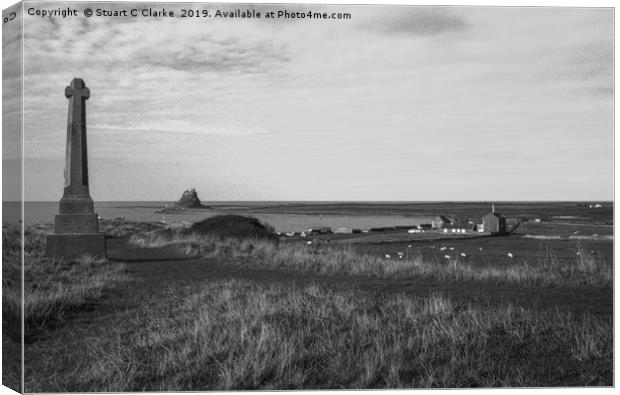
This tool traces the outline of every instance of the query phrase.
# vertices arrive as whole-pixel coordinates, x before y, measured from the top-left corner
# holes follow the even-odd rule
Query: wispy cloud
[[[196,128],[199,122],[176,120],[163,120],[158,121],[129,124],[117,124],[119,125],[93,123],[89,128],[100,131],[129,132],[149,132],[167,133],[171,135],[181,136],[186,134],[199,135],[229,136],[230,137],[268,134],[272,132],[264,128],[258,127],[252,125],[234,124],[209,124],[208,121],[203,124],[203,128]]]

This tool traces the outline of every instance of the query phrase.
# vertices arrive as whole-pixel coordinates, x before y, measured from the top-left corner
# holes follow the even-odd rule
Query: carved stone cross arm
[[[76,78],[72,80],[70,85],[65,88],[65,94],[66,98],[73,98],[71,97],[78,98],[89,99],[90,95],[90,91],[85,85],[84,80]]]

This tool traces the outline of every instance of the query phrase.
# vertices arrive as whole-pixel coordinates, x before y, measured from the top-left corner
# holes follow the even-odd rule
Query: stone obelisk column
[[[47,255],[56,258],[73,258],[87,254],[97,256],[105,256],[105,235],[98,232],[98,215],[94,213],[93,201],[89,193],[86,130],[86,100],[90,97],[90,92],[82,79],[74,78],[65,90],[65,95],[69,100],[64,191],[60,203],[59,215],[55,215],[55,234],[48,235],[47,242]]]

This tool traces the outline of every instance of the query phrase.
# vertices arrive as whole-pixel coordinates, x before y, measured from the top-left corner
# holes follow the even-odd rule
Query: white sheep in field
[[[451,258],[450,255],[444,255],[445,260],[446,259],[450,259]]]
[[[387,259],[391,259],[391,255],[389,254],[385,254],[385,258]]]
[[[444,246],[444,247],[439,248],[441,249],[439,250],[444,251],[448,248]]]
[[[508,255],[507,256],[512,259],[514,258],[514,255],[510,252],[506,254]]]
[[[467,255],[466,253],[460,253],[460,256],[464,258],[468,256]]]
[[[452,247],[448,248],[452,251],[454,251],[454,247]]]

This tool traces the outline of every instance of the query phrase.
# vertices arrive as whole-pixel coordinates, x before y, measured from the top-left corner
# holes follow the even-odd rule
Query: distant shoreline
[[[409,226],[417,223],[412,220],[418,217],[429,217],[444,216],[456,221],[478,223],[481,217],[491,211],[493,205],[488,202],[420,202],[411,203],[395,202],[259,202],[217,202],[205,201],[206,209],[190,209],[168,213],[157,213],[171,202],[159,201],[115,201],[109,202],[95,201],[95,212],[105,219],[121,218],[128,221],[164,221],[168,222],[180,220],[194,222],[219,214],[234,214],[252,216],[275,227],[278,232],[298,231],[311,228],[328,226],[334,228],[366,229],[390,226]],[[554,218],[559,218],[574,225],[578,223],[607,224],[613,223],[614,202],[607,203],[599,201],[602,207],[598,208],[585,207],[579,202],[495,202],[495,209],[506,218],[542,223],[542,225],[555,222]],[[19,202],[3,202],[3,222],[16,222],[22,218],[22,213],[27,224],[52,223],[59,210],[58,202],[27,202],[23,205]]]
[[[282,200],[204,200],[210,204],[309,204],[464,204],[510,204],[521,203],[526,204],[581,203],[596,203],[613,204],[615,200],[599,200],[594,199],[590,200],[495,200],[453,200],[447,201],[439,200],[433,201],[429,200],[423,201],[356,201],[338,200],[330,201],[326,200],[314,201],[310,200],[306,201]],[[168,200],[137,200],[133,201],[119,200],[95,200],[95,204],[100,203],[143,203],[152,204],[170,204],[174,199]],[[61,197],[57,200],[27,200],[23,203],[57,203]],[[21,201],[7,200],[3,200],[3,203],[21,203]]]

